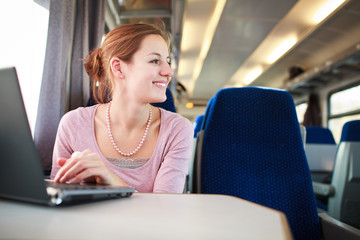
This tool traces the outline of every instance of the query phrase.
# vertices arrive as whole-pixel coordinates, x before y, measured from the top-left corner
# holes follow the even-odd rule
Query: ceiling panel
[[[349,48],[351,48],[360,42],[360,6],[359,1],[355,0],[350,2],[342,8],[336,12],[326,21],[301,42],[296,45],[291,51],[284,56],[251,84],[254,85],[278,87],[282,87],[283,80],[288,77],[288,69],[292,66],[297,65],[302,67],[306,70],[311,70],[316,67],[324,65],[331,60],[339,60]]]
[[[196,98],[202,98],[209,99],[216,91],[224,86],[241,65],[251,54],[280,20],[281,20],[297,1],[295,0],[275,0],[271,1],[265,0],[260,1],[246,0],[228,0],[225,6],[206,59],[199,77],[196,82],[193,94]]]

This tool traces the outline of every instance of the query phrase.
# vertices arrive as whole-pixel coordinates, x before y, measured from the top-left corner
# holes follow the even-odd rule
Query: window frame
[[[339,118],[353,115],[360,114],[360,108],[357,110],[350,111],[338,114],[331,115],[331,96],[336,93],[350,89],[354,87],[360,86],[360,80],[357,81],[353,83],[334,90],[330,91],[327,96],[327,123],[329,126],[329,120]]]
[[[326,102],[327,100],[327,126],[333,133],[336,142],[339,143],[341,138],[342,130],[342,126],[337,126],[338,130],[337,133],[330,129],[330,121],[333,120],[354,116],[360,114],[360,107],[358,110],[354,110],[338,114],[335,114],[331,115],[331,96],[336,93],[355,87],[360,86],[360,80],[356,81],[338,88],[333,89],[333,90],[328,92]]]

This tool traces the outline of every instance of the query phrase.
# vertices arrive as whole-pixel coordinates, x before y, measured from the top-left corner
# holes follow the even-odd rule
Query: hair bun
[[[103,75],[104,71],[103,67],[102,52],[101,48],[96,48],[98,49],[94,49],[85,59],[85,63],[84,65],[85,69],[90,77],[94,79],[97,82],[101,82]]]

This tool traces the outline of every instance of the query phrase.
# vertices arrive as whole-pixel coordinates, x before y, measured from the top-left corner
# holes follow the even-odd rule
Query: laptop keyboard
[[[58,183],[48,179],[45,179],[45,182],[48,187],[58,188],[65,189],[69,189],[73,190],[77,189],[81,190],[87,189],[85,190],[94,189],[106,189],[106,186],[101,185],[89,184],[86,183],[76,184]]]

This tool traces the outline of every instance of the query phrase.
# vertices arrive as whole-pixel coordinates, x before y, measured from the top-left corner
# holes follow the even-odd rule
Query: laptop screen
[[[1,101],[0,108],[1,113],[0,124],[0,143],[1,147],[0,156],[1,165],[0,172],[0,195],[23,199],[34,199],[41,202],[47,201],[48,197],[45,190],[45,185],[43,181],[43,176],[42,167],[32,137],[25,109],[15,68],[0,69],[0,97]]]

